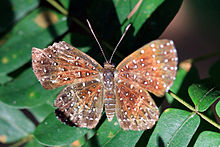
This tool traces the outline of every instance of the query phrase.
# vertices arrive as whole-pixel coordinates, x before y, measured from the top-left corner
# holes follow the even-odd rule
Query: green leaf
[[[1,103],[0,104],[0,138],[1,142],[6,143],[10,143],[18,140],[24,137],[26,137],[34,131],[35,127],[33,123],[28,119],[26,117],[23,113],[18,110],[7,106]]]
[[[54,99],[58,93],[60,89],[49,90],[45,90],[40,84],[40,83],[36,78],[31,68],[29,68],[20,75],[12,82],[8,83],[0,88],[0,101],[1,101],[6,104],[17,108],[29,108],[39,106],[43,104],[49,99],[53,98]]]
[[[0,72],[1,74],[5,74],[10,72],[20,67],[29,61],[31,57],[31,48],[34,47],[42,48],[49,44],[53,40],[58,36],[62,35],[63,33],[67,31],[68,28],[66,22],[66,17],[62,16],[61,14],[51,10],[47,9],[42,9],[42,8],[34,11],[28,15],[23,19],[17,23],[13,29],[0,40],[2,42],[3,42],[0,47]]]
[[[12,78],[6,75],[2,74],[0,74],[0,85],[8,82],[11,80],[12,80]]]
[[[31,140],[26,144],[25,145],[24,147],[45,147],[42,145],[34,139],[33,139]]]
[[[51,113],[44,121],[39,124],[34,133],[35,138],[40,142],[45,145],[66,145],[71,143],[79,139],[89,131],[88,129],[81,128],[75,127],[71,127],[64,124],[59,121],[56,117],[54,113]]]
[[[220,133],[209,131],[205,131],[201,133],[198,138],[194,146],[195,147],[202,147],[200,146],[207,147],[219,147],[220,145]]]
[[[219,97],[220,99],[220,90],[219,90],[214,87],[207,86],[206,84],[192,84],[189,88],[188,92],[192,100],[195,105],[196,110],[203,112],[209,108]]]
[[[42,122],[47,116],[55,110],[55,108],[48,104],[44,104],[37,107],[31,108],[30,107],[29,111],[32,112],[32,113],[38,121],[38,122]]]
[[[62,4],[66,10],[67,8],[68,10],[69,6],[70,1],[68,0],[59,0],[61,2],[59,3],[63,3]]]
[[[171,109],[166,109],[162,115],[161,115],[156,127],[153,132],[148,143],[148,146],[171,146],[176,147],[174,146],[179,146],[183,147],[188,145],[193,135],[196,131],[199,125],[200,121],[200,119],[198,115],[194,113],[192,113],[182,110],[170,108]]]
[[[179,96],[183,97],[183,98],[187,98],[188,96],[188,94],[184,91],[187,91],[189,86],[194,82],[200,81],[199,80],[199,75],[197,70],[192,64],[192,60],[186,60],[182,62],[181,62],[179,66],[179,68],[177,72],[176,78],[170,90]],[[166,97],[169,103],[172,103],[174,101],[173,97],[166,93]],[[187,101],[186,99],[184,100]]]
[[[114,117],[114,119],[110,122],[108,122],[107,118],[105,121],[100,127],[97,132],[95,136],[90,139],[84,146],[90,146],[94,145],[105,146],[113,146],[111,147],[120,146],[135,146],[136,142],[137,143],[143,132],[144,131],[125,131],[120,127],[116,117]]]
[[[216,105],[215,109],[218,116],[220,117],[220,100]]]
[[[4,32],[5,31],[17,21],[20,19],[29,12],[34,9],[39,5],[39,0],[4,0],[0,1],[0,19],[1,17],[0,26],[0,33]]]

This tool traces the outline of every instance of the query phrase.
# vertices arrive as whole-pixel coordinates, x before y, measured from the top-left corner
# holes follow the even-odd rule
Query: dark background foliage
[[[65,146],[98,146],[220,146],[219,124],[220,108],[219,96],[220,98],[220,80],[219,76],[220,66],[219,54],[220,56],[219,43],[220,34],[219,25],[220,10],[219,7],[220,2],[216,0],[211,1],[187,0],[183,2],[174,0],[143,0],[139,8],[129,20],[127,17],[139,0],[104,0],[100,1],[94,0],[6,0],[0,2],[0,90],[0,138],[1,146],[46,146],[56,146],[60,145]],[[153,97],[160,109],[161,114],[160,118],[155,127],[150,130],[142,131],[123,131],[120,127],[115,117],[111,123],[107,121],[105,115],[103,115],[97,127],[92,130],[70,127],[58,121],[53,112],[54,111],[53,102],[59,92],[62,88],[47,91],[43,88],[38,81],[32,71],[31,64],[31,47],[44,48],[53,43],[64,40],[88,54],[100,63],[104,63],[103,57],[86,24],[86,18],[89,19],[103,47],[107,57],[109,58],[125,27],[130,23],[133,24],[120,45],[112,61],[117,65],[125,57],[143,45],[153,40],[160,38],[165,38],[174,40],[177,49],[179,60],[179,67],[176,79],[170,91],[162,98]]]

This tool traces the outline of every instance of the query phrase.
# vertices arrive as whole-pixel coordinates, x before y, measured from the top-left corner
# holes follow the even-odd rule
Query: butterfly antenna
[[[86,19],[86,20],[91,31],[100,49],[106,62],[107,63],[108,63],[107,59],[101,46],[94,32],[90,23],[88,19]]]
[[[115,52],[117,49],[122,40],[127,32],[131,25],[130,23],[125,29],[125,30],[121,37],[114,50],[109,61],[110,64],[111,62],[111,61]]]

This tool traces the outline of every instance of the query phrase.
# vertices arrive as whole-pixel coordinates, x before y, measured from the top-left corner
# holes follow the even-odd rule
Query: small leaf
[[[51,10],[47,9],[42,9],[42,8],[36,10],[32,12],[23,19],[16,24],[10,32],[3,37],[2,37],[0,41],[3,42],[0,47],[0,72],[1,74],[5,74],[15,70],[16,69],[20,67],[26,63],[31,59],[31,48],[34,47],[42,48],[49,44],[53,40],[58,36],[62,35],[63,33],[67,31],[68,28],[66,22],[66,17],[62,16],[61,14]]]
[[[203,84],[194,84],[190,86],[188,90],[190,96],[192,100],[195,105],[195,107],[198,111],[203,112],[209,108],[213,103],[214,102],[219,98],[220,98],[220,90],[219,90],[214,87],[209,86],[211,85]]]
[[[202,147],[200,146],[207,147],[219,147],[220,145],[220,133],[209,131],[205,131],[201,133],[198,138],[194,146],[195,147]]]
[[[0,101],[1,101],[6,104],[17,108],[29,108],[38,106],[44,104],[47,100],[53,98],[53,100],[61,89],[47,90],[45,90],[40,84],[38,80],[36,78],[31,68],[29,68],[20,75],[12,82],[2,86],[0,89]]]
[[[34,139],[30,141],[26,144],[25,145],[24,147],[45,147],[42,145]]]
[[[26,117],[23,113],[18,110],[7,106],[1,103],[0,104],[0,142],[6,143],[10,143],[18,140],[24,137],[26,137],[31,133],[34,131],[35,127],[33,123],[28,119]]]
[[[194,113],[192,113],[182,110],[170,108],[171,109],[166,109],[162,115],[161,115],[156,127],[153,132],[148,143],[148,146],[179,146],[183,147],[188,145],[193,135],[196,131],[199,125],[200,121],[200,119],[198,115]]]
[[[42,122],[50,113],[54,112],[55,108],[48,104],[44,104],[37,107],[31,108],[30,107],[29,111],[32,112],[32,113],[39,122]]]
[[[135,146],[136,142],[137,143],[143,132],[144,131],[125,131],[120,127],[116,117],[114,117],[114,119],[110,122],[107,121],[109,120],[105,120],[105,122],[101,125],[96,134],[96,135],[91,138],[84,146],[90,146],[90,144],[102,146],[113,146],[111,147],[120,146]]]
[[[220,117],[220,100],[216,105],[215,109],[218,116]]]
[[[7,1],[2,0],[1,2],[0,0],[0,19],[1,17],[0,26],[0,33],[4,32],[5,31],[17,21],[20,19],[29,12],[34,9],[39,5],[39,0],[5,0]]]
[[[12,80],[12,78],[6,75],[2,74],[0,74],[0,85],[8,82],[11,80]]]
[[[35,138],[40,142],[45,145],[65,145],[70,144],[76,140],[80,139],[83,136],[90,130],[87,129],[75,127],[72,127],[68,126],[63,123],[60,122],[56,117],[54,113],[51,113],[44,121],[39,124],[34,133]]]
[[[188,86],[190,86],[193,82],[197,82],[199,80],[199,76],[198,72],[194,66],[192,64],[192,60],[185,60],[179,64],[179,68],[177,72],[176,79],[175,79],[173,84],[171,88],[169,89],[173,92],[177,94],[177,95],[186,98],[184,97],[188,97],[187,93],[184,92],[186,91]],[[174,98],[167,93],[166,92],[166,97],[169,103],[172,103],[174,99],[172,99]]]

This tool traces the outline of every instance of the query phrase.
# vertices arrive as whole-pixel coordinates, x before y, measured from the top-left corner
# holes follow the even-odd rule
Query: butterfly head
[[[105,63],[104,64],[104,68],[107,69],[115,69],[115,65],[111,63],[107,62]]]

